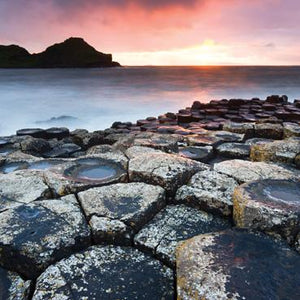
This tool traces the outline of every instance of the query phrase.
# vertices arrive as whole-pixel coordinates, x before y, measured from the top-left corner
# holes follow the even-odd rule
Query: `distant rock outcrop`
[[[67,68],[106,67],[113,67],[120,66],[119,63],[112,61],[112,55],[99,52],[87,43],[81,38],[70,38],[61,43],[55,44],[49,47],[43,52],[36,54],[31,54],[25,49],[16,45],[0,46],[0,68]]]

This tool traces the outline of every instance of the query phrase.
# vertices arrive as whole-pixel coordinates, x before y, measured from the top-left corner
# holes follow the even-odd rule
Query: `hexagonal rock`
[[[128,159],[123,152],[117,149],[110,145],[97,145],[99,146],[94,146],[89,149],[88,148],[87,155],[89,157],[96,157],[114,161],[115,162],[119,163],[124,167],[122,168],[127,169]]]
[[[187,144],[190,146],[209,146],[214,147],[220,144],[221,142],[221,140],[215,137],[211,136],[207,134],[193,134],[195,135],[191,135],[187,136]]]
[[[282,139],[283,135],[283,126],[279,124],[261,123],[263,124],[255,124],[255,137],[271,139]]]
[[[133,146],[142,146],[149,147],[161,150],[167,152],[177,152],[178,148],[178,142],[182,141],[183,137],[179,135],[169,134],[146,133],[144,134],[140,134],[136,135],[135,140],[134,138]]]
[[[171,270],[164,266],[159,262],[149,257],[137,250],[127,247],[101,246],[93,246],[84,252],[76,254],[51,266],[38,278],[35,291],[32,300],[53,299],[59,299],[63,300],[72,299],[163,299],[169,300],[174,299],[173,278],[173,274]]]
[[[283,166],[275,164],[262,162],[253,162],[242,160],[234,159],[236,160],[229,160],[214,164],[214,170],[220,173],[225,174],[235,179],[240,183],[256,180],[263,179],[290,179],[299,177],[299,172],[295,169],[290,168]]]
[[[293,242],[300,230],[300,181],[284,180],[261,180],[244,184],[236,188],[233,195],[234,205],[233,214],[234,220],[238,227],[258,229],[270,233],[280,235],[287,239],[290,243]]]
[[[87,218],[90,219],[94,240],[98,243],[112,243],[120,245],[130,244],[134,232],[138,231],[145,224],[158,212],[166,205],[165,192],[160,186],[154,186],[142,183],[133,183],[123,184],[121,183],[98,188],[94,188],[78,194],[78,198]]]
[[[258,161],[265,161],[282,162],[286,163],[293,164],[296,156],[300,151],[300,138],[291,138],[285,140],[279,141],[275,141],[270,143],[255,145],[251,147],[251,152],[250,156],[251,160]]]
[[[200,300],[205,299],[210,300],[214,300],[218,299],[223,300],[254,299],[258,300],[271,299],[283,299],[290,300],[299,299],[300,295],[300,275],[299,271],[300,265],[300,256],[283,243],[276,242],[271,238],[261,234],[255,234],[250,232],[238,230],[229,230],[224,232],[201,235],[181,243],[177,249],[176,253],[177,275],[177,294],[179,300],[187,300],[191,299]]]
[[[140,181],[156,185],[159,185],[166,189],[168,195],[174,195],[178,187],[188,182],[188,181],[192,175],[199,171],[209,169],[208,165],[188,159],[180,157],[176,155],[156,153],[154,154],[145,154],[130,160],[129,163],[129,177],[130,181]]]
[[[254,124],[248,123],[240,123],[228,122],[223,125],[223,130],[226,131],[227,131],[240,134],[245,134],[245,138],[250,138],[254,136]]]
[[[179,147],[179,155],[183,157],[191,159],[202,162],[207,162],[214,157],[214,154],[213,147],[209,146],[198,147],[194,146],[196,147]]]
[[[34,171],[22,170],[7,174],[0,174],[0,211],[2,211],[12,207],[20,205],[24,203],[29,203],[36,200],[43,199],[51,198],[52,194],[51,190],[48,186],[44,181],[43,174],[38,171]]]
[[[125,151],[126,156],[130,159],[134,158],[147,153],[147,154],[154,153],[164,153],[163,151],[156,149],[148,147],[138,146],[134,146],[129,148]]]
[[[76,144],[72,143],[66,143],[62,144],[59,144],[49,151],[43,153],[43,157],[48,158],[67,158],[71,156],[73,154],[77,152],[81,151],[81,147]]]
[[[78,205],[74,196],[72,200],[70,196],[65,199],[37,201],[33,203],[25,204],[12,209],[8,209],[0,214],[1,219],[0,230],[0,261],[1,265],[21,274],[26,278],[35,278],[48,266],[54,262],[86,247],[90,245],[90,231]]]
[[[245,137],[245,134],[242,134],[225,131],[212,131],[214,132],[210,132],[210,136],[212,136],[218,139],[222,142],[240,142],[244,141]]]
[[[76,160],[69,160],[66,164],[61,164],[47,172],[44,173],[45,180],[52,191],[57,196],[62,196],[82,191],[92,187],[102,186],[119,182],[123,182],[127,180],[127,173],[123,166],[116,161],[90,156],[92,157],[87,156]]]
[[[217,153],[221,156],[233,158],[244,158],[249,157],[250,153],[250,146],[245,144],[239,143],[224,143],[222,144],[216,148]]]
[[[219,173],[215,171],[206,170],[201,172],[196,173],[191,179],[188,184],[181,187],[177,191],[175,199],[175,203],[181,203],[198,208],[202,210],[215,213],[226,216],[231,216],[233,206],[232,195],[235,188],[238,184],[234,179],[226,175]]]
[[[123,150],[130,147],[135,146],[139,146],[148,147],[164,151],[165,152],[177,152],[178,148],[178,142],[180,142],[184,139],[181,135],[169,134],[162,134],[147,132],[143,132],[145,133],[131,134],[127,135],[123,138],[119,139],[113,146],[117,148]]]
[[[0,299],[5,300],[7,299],[12,300],[27,300],[28,298],[30,286],[30,281],[24,281],[18,274],[8,271],[4,269],[0,268]]]
[[[300,253],[300,233],[299,233],[296,238],[295,245],[296,250]]]
[[[134,242],[137,247],[143,250],[150,251],[161,260],[172,267],[175,267],[175,249],[178,242],[192,237],[199,234],[227,229],[231,227],[229,222],[227,220],[216,217],[212,215],[184,205],[170,205],[154,217],[154,219],[141,230],[137,234],[134,239]]]

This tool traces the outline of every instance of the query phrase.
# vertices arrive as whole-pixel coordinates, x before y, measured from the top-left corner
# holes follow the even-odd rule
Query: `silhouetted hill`
[[[120,64],[112,61],[112,55],[99,52],[87,43],[81,38],[70,38],[61,43],[55,44],[49,47],[43,52],[36,54],[31,54],[25,49],[15,45],[5,46],[0,46],[0,68],[69,68],[76,67],[80,68],[89,67],[111,67],[120,66]]]

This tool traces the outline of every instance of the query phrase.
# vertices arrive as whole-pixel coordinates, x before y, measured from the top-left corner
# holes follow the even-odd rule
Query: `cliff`
[[[112,60],[112,54],[105,54],[98,51],[87,43],[81,38],[70,38],[61,43],[55,44],[49,47],[43,52],[35,54],[31,54],[25,49],[17,45],[1,46],[0,44],[0,68],[71,68],[102,67],[113,67],[120,66],[120,64]]]

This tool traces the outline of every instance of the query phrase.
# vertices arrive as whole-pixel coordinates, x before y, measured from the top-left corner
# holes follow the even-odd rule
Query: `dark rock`
[[[98,246],[94,246],[84,252],[73,255],[48,268],[37,280],[36,288],[32,300],[45,299],[115,299],[162,299],[169,300],[174,299],[173,278],[173,274],[171,270],[165,267],[160,263],[137,250],[128,247]]]
[[[232,158],[246,158],[250,156],[250,146],[246,144],[238,143],[224,143],[222,144],[216,148],[217,153],[221,156]]]
[[[6,174],[10,173],[14,171],[26,169],[28,168],[28,163],[23,161],[18,161],[14,162],[6,162],[0,165],[0,173],[2,173]]]
[[[177,291],[178,299],[195,299],[199,300],[204,299],[210,300],[219,299],[254,299],[258,300],[271,299],[281,299],[292,300],[300,298],[300,274],[298,271],[300,267],[300,258],[298,254],[290,249],[283,243],[276,242],[266,236],[245,231],[237,230],[229,230],[224,232],[200,235],[182,243],[177,249]]]
[[[93,47],[88,44],[81,38],[70,38],[59,44],[55,44],[49,47],[43,52],[31,55],[24,49],[14,45],[8,46],[0,46],[0,68],[56,68],[89,67],[115,67],[121,65],[112,61],[112,54],[106,54],[96,51]]]
[[[24,152],[39,156],[43,153],[51,150],[51,146],[49,142],[43,139],[38,138],[28,137],[28,138],[22,141],[21,144],[21,148]]]
[[[154,217],[154,219],[141,230],[135,237],[134,242],[137,247],[145,251],[149,251],[161,260],[170,266],[175,268],[175,250],[178,242],[192,237],[199,234],[227,229],[231,227],[229,222],[193,208],[188,207],[184,205],[170,205]]]
[[[51,150],[43,153],[43,156],[47,158],[65,158],[69,157],[76,152],[81,151],[81,147],[75,144],[71,143],[65,143],[55,147]]]
[[[36,138],[45,138],[45,130],[44,130],[40,128],[27,128],[25,129],[21,129],[16,132],[17,136],[23,136],[27,135]]]
[[[8,271],[4,269],[0,268],[0,299],[4,300],[8,299],[15,300],[27,300],[29,295],[30,289],[30,281],[24,281],[18,274]]]
[[[90,244],[90,232],[83,216],[74,196],[68,196],[67,199],[38,201],[28,204],[26,204],[1,212],[0,237],[0,262],[2,266],[18,272],[26,278],[36,278],[47,266],[60,259],[84,248]]]
[[[60,128],[54,127],[50,128],[45,130],[46,138],[49,139],[54,139],[54,138],[58,139],[62,139],[69,136],[70,132],[69,133],[69,129],[62,127]]]

